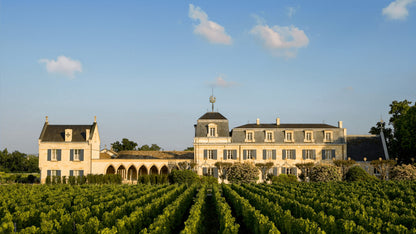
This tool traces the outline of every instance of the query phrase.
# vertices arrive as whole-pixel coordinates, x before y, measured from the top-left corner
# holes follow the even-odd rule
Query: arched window
[[[207,136],[210,137],[216,137],[218,136],[217,129],[217,125],[213,123],[209,123],[211,124],[208,124],[208,131]]]

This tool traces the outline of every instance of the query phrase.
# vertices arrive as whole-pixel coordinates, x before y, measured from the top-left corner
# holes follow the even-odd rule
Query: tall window
[[[226,153],[226,158],[229,159],[233,159],[233,150],[227,150]]]
[[[78,149],[74,149],[74,161],[79,161],[80,159],[80,151],[82,150]]]
[[[254,159],[254,150],[247,150],[247,159]]]
[[[294,135],[293,131],[286,131],[285,134],[285,140],[283,141],[288,142],[294,142],[294,138],[293,133]]]
[[[57,149],[52,149],[51,152],[51,161],[57,161]]]
[[[273,155],[273,150],[266,150],[266,158],[267,160],[271,160]]]
[[[324,142],[332,142],[333,140],[332,132],[330,131],[325,131],[324,134]]]
[[[273,142],[274,140],[273,131],[266,131],[265,134],[265,142]]]
[[[211,122],[208,126],[208,135],[206,136],[211,137],[216,137],[217,135],[217,125],[212,123]]]
[[[208,153],[207,157],[208,155],[208,159],[214,159],[214,150],[208,150],[207,155]]]
[[[294,149],[290,149],[288,150],[284,150],[282,151],[283,159],[296,159],[296,150]]]
[[[313,140],[313,132],[311,131],[305,131],[305,137],[304,141],[307,142],[312,142]]]
[[[315,150],[303,150],[303,159],[315,159]]]
[[[51,170],[51,176],[57,176],[58,172],[58,170]]]
[[[73,173],[74,176],[80,176],[80,171],[78,170],[74,170]]]
[[[254,137],[254,132],[252,131],[246,131],[246,140],[245,138],[246,142],[255,142]]]

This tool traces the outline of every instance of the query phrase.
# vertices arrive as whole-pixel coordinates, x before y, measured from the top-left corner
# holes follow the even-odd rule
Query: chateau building
[[[214,163],[221,162],[234,162],[268,163],[273,165],[268,172],[274,175],[285,174],[292,174],[297,176],[301,173],[295,165],[300,163],[329,164],[336,159],[354,159],[371,174],[375,173],[368,162],[380,158],[385,159],[380,137],[371,135],[361,136],[347,136],[347,131],[342,125],[342,121],[338,121],[338,126],[323,124],[281,123],[278,117],[274,123],[261,123],[258,118],[256,122],[236,127],[230,131],[228,119],[218,112],[211,111],[206,113],[199,118],[195,126],[194,151],[129,151],[115,152],[109,149],[100,149],[100,139],[96,117],[92,125],[55,125],[49,124],[47,116],[39,140],[39,167],[41,171],[41,182],[44,183],[47,176],[80,176],[90,174],[120,174],[125,182],[136,181],[139,175],[154,174],[169,174],[173,169],[193,166],[194,170],[200,175],[211,175],[218,178],[223,172],[219,172]],[[259,182],[266,178],[261,178],[262,174],[259,170]],[[210,101],[215,103],[215,99],[211,97]]]

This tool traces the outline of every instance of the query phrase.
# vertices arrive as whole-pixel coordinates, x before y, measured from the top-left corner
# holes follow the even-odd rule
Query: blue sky
[[[17,150],[28,153],[36,153],[38,149],[38,138],[47,115],[51,124],[91,124],[96,115],[103,146],[124,138],[136,141],[139,145],[156,143],[166,150],[181,150],[192,145],[196,120],[210,108],[209,98],[212,86],[217,100],[215,108],[229,119],[231,128],[250,122],[274,122],[276,117],[280,117],[282,123],[326,123],[335,125],[341,119],[349,134],[367,134],[369,130],[381,117],[388,119],[389,104],[394,100],[416,101],[416,0],[375,0],[371,1],[101,1],[0,1],[0,149]]]

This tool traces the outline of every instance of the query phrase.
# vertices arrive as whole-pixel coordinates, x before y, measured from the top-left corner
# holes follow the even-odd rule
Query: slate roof
[[[117,159],[194,159],[194,152],[192,151],[120,151],[122,152],[118,152],[118,155]]]
[[[208,112],[206,113],[198,119],[202,120],[215,119],[222,119],[227,120],[223,115],[218,112]]]
[[[258,124],[260,125],[254,124],[248,124],[236,127],[237,128],[290,128],[305,128],[303,129],[310,128],[338,128],[336,127],[331,125],[325,124],[311,124],[307,123],[305,124],[282,124],[278,125],[274,124]]]
[[[86,129],[90,129],[90,139],[93,135],[96,123],[92,125],[51,125],[47,123],[45,123],[45,124],[39,139],[44,142],[65,142],[65,129],[72,129],[72,142],[83,142],[87,140],[86,137]]]
[[[380,156],[385,160],[385,156],[382,144],[381,137],[378,135],[359,136],[349,135],[347,138],[347,156],[356,161],[364,161],[363,158],[366,157],[367,161],[378,160]]]

